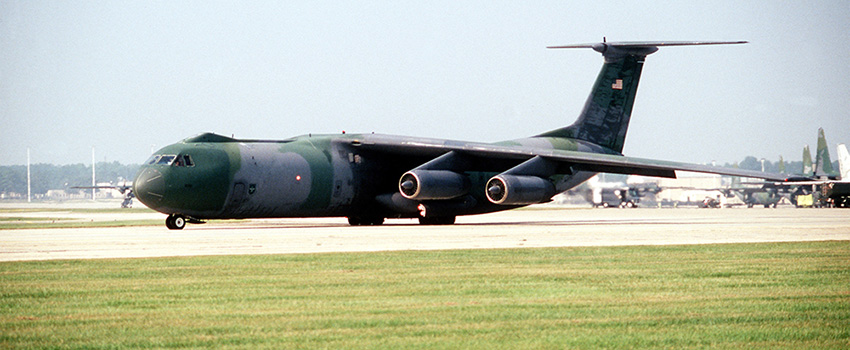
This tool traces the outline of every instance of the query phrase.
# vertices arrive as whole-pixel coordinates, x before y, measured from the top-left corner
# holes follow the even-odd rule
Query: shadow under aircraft
[[[183,229],[187,223],[201,223],[208,219],[273,218],[290,217],[347,217],[350,225],[380,225],[387,218],[418,218],[421,224],[453,224],[457,216],[495,212],[550,201],[553,196],[576,186],[600,172],[675,178],[677,170],[750,177],[778,181],[785,180],[781,175],[735,169],[622,156],[622,151],[645,57],[666,46],[741,44],[746,42],[603,42],[599,43],[557,46],[549,48],[589,48],[603,54],[604,63],[583,109],[573,124],[534,136],[494,143],[483,143],[374,134],[305,135],[282,140],[244,140],[208,133],[198,135],[160,149],[142,166],[134,182],[134,192],[139,200],[152,209],[169,214],[165,225],[171,229]]]

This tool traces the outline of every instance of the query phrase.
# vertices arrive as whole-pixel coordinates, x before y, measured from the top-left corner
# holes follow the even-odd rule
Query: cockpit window
[[[173,165],[179,167],[190,167],[194,166],[194,164],[190,155],[181,155],[176,157],[176,159]]]
[[[148,165],[152,165],[154,164],[159,160],[160,156],[158,155],[153,155],[144,163]]]
[[[195,165],[191,156],[187,154],[182,155],[154,155],[149,158],[144,164],[151,165],[159,165],[183,167],[192,167]]]
[[[171,155],[162,155],[156,163],[158,165],[169,165],[173,162],[176,157],[177,156]]]

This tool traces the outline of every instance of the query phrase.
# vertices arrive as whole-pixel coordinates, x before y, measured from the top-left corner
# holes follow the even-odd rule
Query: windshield
[[[145,164],[150,165],[154,164],[159,160],[160,156],[158,155],[152,155],[145,163]]]
[[[156,163],[158,165],[169,165],[173,162],[176,157],[177,156],[171,155],[162,155]]]
[[[144,164],[151,165],[159,165],[183,167],[194,167],[194,162],[191,156],[187,154],[181,155],[154,155],[149,158]]]

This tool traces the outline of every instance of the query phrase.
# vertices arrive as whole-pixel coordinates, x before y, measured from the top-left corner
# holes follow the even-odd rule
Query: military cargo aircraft
[[[634,208],[638,207],[643,199],[656,194],[663,190],[655,183],[647,183],[628,180],[620,181],[601,181],[599,176],[594,176],[582,184],[569,190],[565,193],[578,195],[593,206],[593,208],[608,208],[612,207],[625,208]],[[654,203],[654,197],[650,200]]]
[[[806,206],[850,208],[850,154],[844,144],[838,144],[837,148],[839,167],[839,172],[836,174],[830,162],[825,140],[822,129],[819,129],[818,158],[815,169],[811,172],[815,175],[788,178],[785,182],[774,183],[774,186],[797,187],[792,196],[794,204],[800,206],[797,202],[802,197],[809,197],[804,202]]]
[[[819,128],[815,162],[813,163],[808,144],[803,148],[802,163],[802,174],[788,175],[784,182],[749,182],[733,181],[733,186],[727,189],[719,189],[728,195],[732,194],[738,197],[751,208],[755,206],[774,207],[784,198],[788,198],[792,204],[797,205],[798,196],[811,196],[814,191],[813,186],[823,184],[836,178],[836,174],[832,166],[823,128]],[[742,185],[758,185],[761,187],[743,187]]]
[[[605,42],[554,47],[549,48],[590,48],[602,54],[604,63],[584,107],[577,120],[571,125],[530,137],[495,143],[483,143],[375,134],[305,135],[282,140],[246,140],[205,133],[162,148],[143,164],[134,182],[134,191],[138,199],[150,208],[168,214],[165,225],[170,229],[183,229],[187,223],[201,223],[208,219],[307,217],[347,217],[350,225],[381,225],[386,218],[417,218],[421,224],[453,224],[457,216],[487,213],[547,202],[556,194],[571,188],[602,172],[674,178],[676,170],[743,176],[778,181],[784,177],[758,172],[622,156],[622,151],[645,57],[665,46],[740,44],[744,42]]]

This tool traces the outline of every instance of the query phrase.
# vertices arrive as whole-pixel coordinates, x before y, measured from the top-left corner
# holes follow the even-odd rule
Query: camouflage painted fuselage
[[[196,219],[300,217],[355,217],[414,218],[420,216],[419,203],[398,196],[398,179],[405,172],[438,156],[446,151],[424,150],[416,153],[363,149],[358,145],[371,139],[428,142],[434,144],[459,142],[452,141],[369,134],[307,135],[280,141],[237,140],[213,134],[203,134],[163,148],[155,153],[159,156],[191,157],[193,164],[143,164],[134,183],[136,196],[150,208],[168,214],[179,214]],[[436,210],[446,207],[454,215],[479,214],[518,207],[490,203],[485,197],[485,183],[493,176],[523,161],[510,159],[479,160],[482,171],[466,171],[472,186],[462,205],[455,201],[424,201]],[[602,153],[614,153],[601,147],[579,141],[543,137],[502,142],[503,145]],[[595,173],[582,171],[568,176],[562,174],[550,177],[559,192],[572,188]]]

